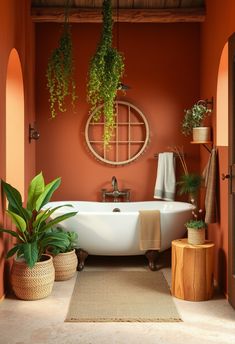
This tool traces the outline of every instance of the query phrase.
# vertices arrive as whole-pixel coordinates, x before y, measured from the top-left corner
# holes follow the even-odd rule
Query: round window
[[[126,101],[115,101],[115,107],[116,111],[115,116],[115,126],[112,138],[108,146],[104,144],[103,138],[104,126],[105,122],[101,112],[101,116],[99,122],[93,121],[93,116],[98,109],[90,115],[86,124],[85,133],[86,142],[90,150],[98,160],[111,165],[122,165],[127,164],[135,160],[144,152],[149,141],[149,127],[146,119],[144,115],[137,107]],[[104,106],[100,106],[99,109],[101,108]]]

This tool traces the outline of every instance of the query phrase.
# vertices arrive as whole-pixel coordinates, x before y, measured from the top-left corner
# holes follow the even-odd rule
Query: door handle
[[[223,172],[221,176],[222,180],[228,179],[232,176],[229,174],[225,174]]]

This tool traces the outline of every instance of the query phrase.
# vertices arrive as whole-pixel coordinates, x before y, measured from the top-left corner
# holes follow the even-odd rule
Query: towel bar
[[[155,155],[154,153],[154,158],[158,158],[160,153],[156,153]],[[175,153],[173,153],[173,156],[177,158],[179,157],[179,155]],[[183,154],[180,154],[181,157],[185,157],[187,155]]]

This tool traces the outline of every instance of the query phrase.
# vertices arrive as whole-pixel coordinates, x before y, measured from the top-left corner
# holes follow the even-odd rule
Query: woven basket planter
[[[14,260],[11,272],[11,283],[13,290],[15,294],[19,299],[28,300],[36,300],[41,299],[47,297],[51,293],[54,282],[55,272],[53,264],[52,257],[48,255],[43,255],[44,260],[35,264],[33,268],[29,268],[25,262],[18,260]]]
[[[61,253],[53,257],[53,262],[55,270],[55,280],[58,281],[62,281],[67,280],[73,277],[76,272],[78,261],[75,251],[76,250],[72,250],[72,251],[64,253]]]
[[[191,228],[187,228],[188,232],[188,243],[193,245],[197,245],[204,244],[205,242],[205,228],[197,229]]]
[[[196,142],[206,142],[211,140],[211,128],[209,127],[197,127],[193,128],[193,141]]]

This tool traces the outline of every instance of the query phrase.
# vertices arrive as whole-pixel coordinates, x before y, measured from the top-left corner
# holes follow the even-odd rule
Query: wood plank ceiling
[[[205,0],[113,0],[113,7],[118,9],[117,11],[113,11],[114,13],[113,17],[114,21],[125,22],[190,22],[201,22],[205,20]],[[31,13],[33,21],[38,22],[62,22],[64,19],[64,7],[66,0],[32,0]],[[102,22],[102,4],[103,0],[70,0],[71,9],[70,10],[70,22]]]

